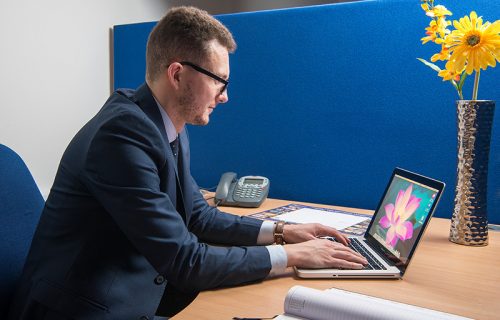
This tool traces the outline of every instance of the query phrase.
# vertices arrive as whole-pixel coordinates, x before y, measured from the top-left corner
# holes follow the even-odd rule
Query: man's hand
[[[317,223],[310,223],[308,224],[289,224],[285,225],[283,234],[285,242],[289,244],[284,246],[288,259],[288,266],[294,266],[308,268],[325,268],[332,267],[337,268],[362,269],[367,263],[366,259],[359,254],[348,247],[349,241],[345,236],[336,229]],[[326,236],[334,237],[338,242],[317,238]]]
[[[339,242],[345,245],[348,245],[349,241],[344,235],[337,230],[333,228],[317,223],[308,223],[306,224],[286,224],[284,228],[283,236],[286,243],[298,243],[306,241],[315,239],[320,237],[329,236],[333,237]]]
[[[288,259],[287,267],[294,266],[306,268],[335,268],[358,269],[362,269],[367,263],[366,259],[356,252],[340,243],[324,239],[316,239],[296,244],[288,244],[284,246]]]

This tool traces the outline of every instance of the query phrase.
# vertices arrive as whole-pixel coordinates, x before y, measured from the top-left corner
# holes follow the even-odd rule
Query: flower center
[[[468,36],[466,40],[467,44],[472,47],[476,45],[480,42],[480,36],[476,34],[472,34]]]

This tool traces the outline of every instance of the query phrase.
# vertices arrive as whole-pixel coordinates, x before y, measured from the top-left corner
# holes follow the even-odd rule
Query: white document
[[[275,318],[281,320],[389,320],[464,320],[468,318],[397,302],[355,293],[338,289],[330,289],[323,291],[301,286],[293,286],[286,295],[284,309],[286,313]]]
[[[276,216],[275,218],[281,220],[288,222],[299,223],[319,223],[341,230],[366,220],[370,220],[370,217],[359,216],[355,215],[346,214],[338,212],[331,212],[323,210],[312,209],[308,208],[304,208],[297,210],[293,211]]]

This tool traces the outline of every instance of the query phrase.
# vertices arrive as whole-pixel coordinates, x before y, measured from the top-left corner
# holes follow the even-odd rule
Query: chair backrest
[[[27,253],[29,249],[35,228],[37,224],[44,205],[44,200],[29,170],[19,155],[9,148],[0,143],[0,260],[0,318],[5,320],[16,283],[21,274]]]

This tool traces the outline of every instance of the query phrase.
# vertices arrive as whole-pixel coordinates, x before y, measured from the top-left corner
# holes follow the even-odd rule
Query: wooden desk
[[[448,219],[433,218],[416,253],[405,275],[403,280],[338,280],[323,279],[306,280],[295,277],[292,269],[279,278],[268,279],[260,283],[231,288],[213,290],[202,292],[190,306],[172,319],[178,320],[187,319],[230,319],[234,316],[247,317],[269,317],[283,313],[284,296],[293,285],[300,285],[320,289],[325,289],[333,287],[456,314],[476,319],[500,319],[500,232],[490,231],[489,245],[485,247],[469,247],[455,244],[448,241],[450,223]],[[245,209],[221,207],[223,211],[244,215],[262,211],[292,203],[288,201],[268,199],[259,209]],[[351,210],[364,213],[372,213],[371,210]],[[345,209],[340,207],[324,206],[332,208]]]

